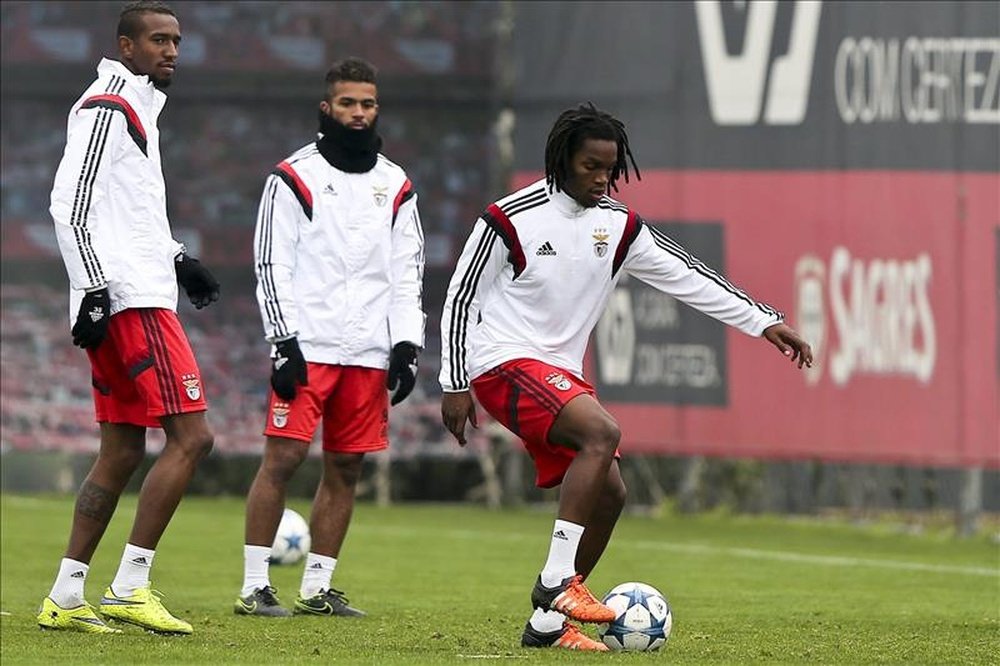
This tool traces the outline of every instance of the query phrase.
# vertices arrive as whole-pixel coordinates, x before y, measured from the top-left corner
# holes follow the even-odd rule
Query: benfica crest
[[[373,186],[373,195],[375,204],[380,207],[384,207],[387,202],[387,193],[388,187],[383,187]]]
[[[572,385],[570,381],[561,373],[554,372],[547,375],[546,380],[549,384],[562,391],[566,391],[570,389]]]
[[[592,235],[594,242],[594,253],[598,258],[602,258],[607,254],[608,248],[608,242],[609,234],[603,229],[596,229]]]
[[[287,403],[282,403],[276,403],[272,411],[272,423],[277,428],[282,428],[286,426],[288,421],[288,416],[290,409]]]
[[[194,374],[187,374],[182,377],[182,382],[185,387],[185,391],[188,398],[193,401],[199,400],[201,396],[200,380]]]

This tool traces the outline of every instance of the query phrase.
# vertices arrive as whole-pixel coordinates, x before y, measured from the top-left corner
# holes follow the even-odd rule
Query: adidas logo
[[[70,575],[71,578],[83,578],[85,577],[85,573],[81,570],[75,572]]]
[[[552,246],[550,242],[546,241],[536,252],[536,256],[555,256],[558,254]]]
[[[327,184],[323,191],[323,194],[332,195],[336,197],[337,193],[332,184]]]
[[[143,556],[139,556],[139,557],[133,559],[132,562],[133,564],[142,565],[148,565],[148,563],[147,559]]]
[[[564,540],[568,540],[568,538],[562,530],[558,530],[553,534],[553,538]]]
[[[312,569],[322,569],[322,564],[319,562],[315,562],[314,564],[309,567]]]
[[[104,317],[104,312],[103,308],[99,306],[95,306],[88,314],[94,324],[95,323],[100,320]]]

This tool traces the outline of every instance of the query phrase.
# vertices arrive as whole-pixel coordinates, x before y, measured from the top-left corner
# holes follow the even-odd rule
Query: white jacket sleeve
[[[441,318],[441,366],[439,381],[444,392],[456,392],[468,390],[469,382],[467,367],[468,331],[477,324],[482,296],[497,279],[504,267],[507,250],[499,235],[480,218],[476,223],[464,247],[450,281]]]
[[[296,264],[296,249],[299,238],[299,223],[304,214],[301,206],[287,185],[278,176],[271,174],[266,180],[259,208],[254,237],[254,264],[257,281],[256,293],[267,341],[274,342],[298,335],[298,313],[295,301],[292,280]]]
[[[101,225],[110,225],[110,221],[99,220],[94,211],[107,208],[99,205],[104,198],[109,196],[111,172],[127,127],[124,115],[111,109],[97,107],[76,110],[69,120],[66,147],[57,171],[51,195],[50,212],[54,222],[58,244],[68,275],[71,288],[77,290],[92,290],[107,286],[106,257],[100,256],[102,248],[93,240],[100,236]]]
[[[417,206],[417,196],[414,192],[400,207],[392,231],[392,257],[391,261],[392,301],[389,312],[389,329],[391,345],[405,341],[424,348],[425,315],[422,309],[422,296],[424,265],[424,237]]]
[[[784,315],[762,301],[758,302],[682,248],[679,244],[657,229],[640,222],[638,234],[631,246],[622,267],[627,273],[720,321],[735,327],[750,336],[760,336],[764,329],[783,320]]]

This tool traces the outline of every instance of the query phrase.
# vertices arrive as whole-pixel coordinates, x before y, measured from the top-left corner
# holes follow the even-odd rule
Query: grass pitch
[[[764,517],[700,516],[624,517],[590,584],[597,595],[628,579],[648,582],[665,592],[674,610],[674,632],[661,652],[646,654],[581,654],[558,650],[525,650],[517,645],[528,614],[530,587],[546,556],[552,509],[491,512],[475,506],[409,505],[385,509],[360,504],[332,583],[371,616],[360,620],[305,617],[273,619],[236,617],[231,608],[242,580],[243,500],[186,498],[158,549],[152,577],[168,608],[194,625],[194,636],[165,638],[126,625],[124,635],[104,637],[39,630],[34,620],[37,607],[49,590],[64,548],[74,500],[63,496],[2,496],[2,558],[0,562],[0,660],[4,664],[174,663],[389,664],[452,664],[506,661],[521,663],[815,663],[996,664],[1000,653],[1000,547],[987,536],[960,541],[943,532],[909,536],[890,526],[865,527]],[[114,574],[135,508],[135,497],[125,497],[93,561],[86,593],[95,604]],[[296,597],[302,565],[272,568],[272,578],[286,607]],[[289,506],[308,516],[308,502],[295,500]]]

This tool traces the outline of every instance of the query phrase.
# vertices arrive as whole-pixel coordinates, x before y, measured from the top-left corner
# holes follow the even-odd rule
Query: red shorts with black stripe
[[[549,431],[564,406],[581,394],[596,395],[592,386],[564,370],[533,359],[516,359],[504,363],[473,380],[471,385],[477,399],[486,411],[513,433],[521,438],[536,467],[536,483],[539,487],[548,488],[558,485],[576,454],[576,450],[551,443],[548,437]]]
[[[307,362],[308,386],[297,386],[295,399],[286,402],[271,391],[265,435],[311,442],[321,419],[323,424],[322,447],[324,451],[347,453],[361,453],[378,451],[388,447],[388,399],[385,370],[355,366],[344,366]]]
[[[158,308],[125,309],[110,318],[107,336],[97,348],[87,350],[92,370],[93,393],[97,421],[152,427],[160,427],[159,417],[191,412],[205,411],[207,407],[200,372],[189,343],[175,312]]]

